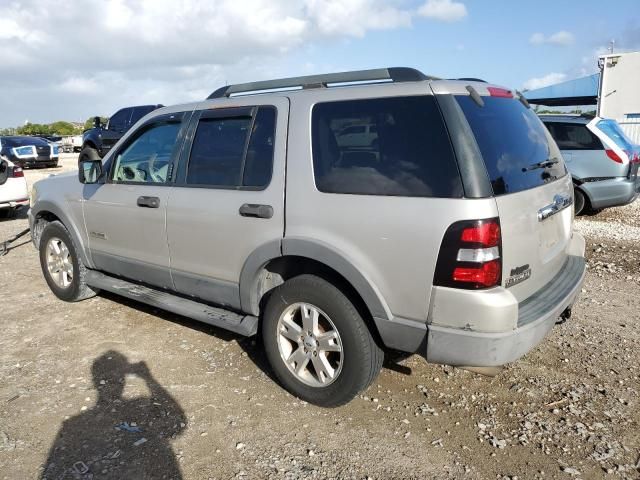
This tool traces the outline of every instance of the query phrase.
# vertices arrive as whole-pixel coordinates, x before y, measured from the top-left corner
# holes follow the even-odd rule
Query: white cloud
[[[548,44],[560,46],[566,46],[570,45],[574,43],[574,36],[570,32],[564,31],[560,31],[546,36],[542,33],[538,32],[532,34],[528,42],[533,45],[537,45]]]
[[[411,25],[411,15],[409,11],[390,6],[381,1],[361,0],[306,0],[306,9],[311,21],[315,24],[322,34],[329,35],[347,35],[361,37],[370,29],[388,29],[400,27],[406,27]]]
[[[541,88],[561,82],[566,79],[567,75],[563,73],[550,73],[544,76],[532,78],[526,81],[523,85],[523,89],[530,90]]]
[[[418,14],[427,18],[441,21],[452,22],[461,20],[467,16],[467,11],[466,7],[463,3],[450,0],[427,0],[418,10]]]
[[[0,76],[0,128],[17,124],[27,116],[39,122],[65,118],[81,120],[93,114],[108,114],[120,106],[145,102],[170,104],[204,97],[223,83],[262,79],[290,73],[313,73],[308,66],[295,66],[296,72],[277,70],[287,53],[310,47],[315,42],[364,36],[368,31],[410,27],[416,12],[403,0],[167,0],[86,0],[80,8],[76,0],[23,0],[14,3],[0,0],[0,56],[5,74]]]

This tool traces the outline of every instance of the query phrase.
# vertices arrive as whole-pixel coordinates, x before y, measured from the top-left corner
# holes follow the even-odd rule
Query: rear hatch
[[[632,142],[624,132],[618,123],[612,119],[605,119],[596,117],[587,124],[587,128],[597,136],[603,142],[608,158],[614,162],[619,164],[621,173],[631,179],[636,179],[640,162],[640,159],[638,151],[639,147]]]
[[[539,290],[559,272],[567,259],[567,250],[572,234],[573,210],[573,191],[571,178],[568,174],[558,147],[533,110],[517,98],[509,90],[476,83],[471,89],[472,95],[454,95],[473,132],[483,158],[497,204],[502,232],[502,284],[521,302]]]

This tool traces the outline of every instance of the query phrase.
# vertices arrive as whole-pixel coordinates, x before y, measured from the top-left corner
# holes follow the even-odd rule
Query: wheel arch
[[[366,311],[367,316],[373,319],[391,320],[392,316],[386,303],[377,289],[351,262],[333,248],[311,240],[297,239],[285,239],[281,242],[275,241],[262,245],[251,254],[245,263],[240,276],[240,301],[243,311],[255,315],[259,315],[261,303],[268,292],[288,279],[304,273],[312,273],[333,282],[337,282],[340,288]]]
[[[92,265],[80,232],[74,223],[70,221],[68,217],[63,210],[53,203],[45,200],[40,200],[31,210],[30,214],[32,218],[31,227],[33,242],[35,247],[39,249],[39,243],[42,232],[48,223],[58,221],[66,228],[74,243],[78,248],[78,253],[83,264],[90,268]]]

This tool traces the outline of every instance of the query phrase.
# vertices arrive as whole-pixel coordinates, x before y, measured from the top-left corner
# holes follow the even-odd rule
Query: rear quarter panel
[[[443,235],[450,224],[460,219],[487,218],[498,216],[494,198],[472,200],[337,194],[320,192],[315,186],[311,142],[311,116],[313,105],[320,102],[394,96],[431,94],[427,83],[396,85],[392,88],[372,86],[339,88],[322,92],[322,97],[310,94],[292,95],[287,168],[285,245],[288,238],[323,244],[329,247],[353,265],[379,294],[389,317],[397,317],[426,322],[436,261]]]

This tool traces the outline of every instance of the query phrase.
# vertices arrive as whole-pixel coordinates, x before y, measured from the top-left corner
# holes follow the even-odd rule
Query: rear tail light
[[[617,163],[624,163],[623,159],[613,150],[607,149],[605,151],[608,157],[612,160]],[[630,163],[635,163],[639,161],[638,156],[631,151],[627,150],[622,150],[627,156]]]
[[[513,95],[511,91],[507,89],[495,87],[487,87],[488,93],[489,91],[490,96],[494,97],[513,98]]]
[[[501,236],[499,220],[495,218],[490,219],[456,222],[448,228],[443,239],[434,276],[434,285],[466,289],[481,289],[490,288],[501,284],[502,263],[501,258]]]
[[[22,168],[20,167],[13,167],[13,171],[11,176],[14,178],[17,178],[24,177],[24,173]]]

